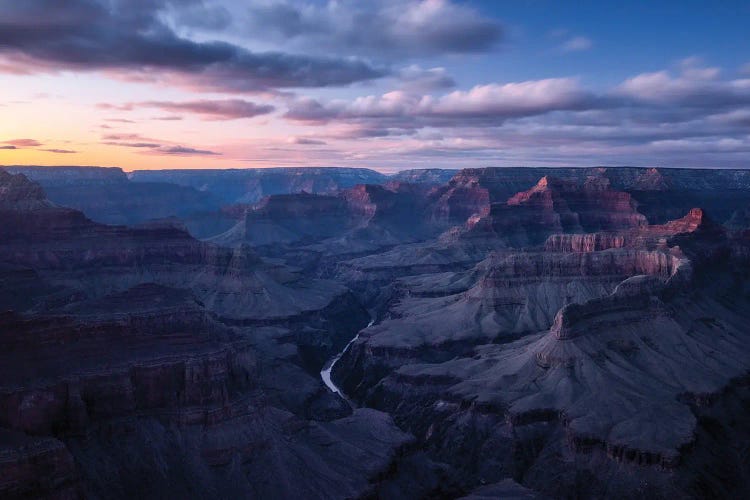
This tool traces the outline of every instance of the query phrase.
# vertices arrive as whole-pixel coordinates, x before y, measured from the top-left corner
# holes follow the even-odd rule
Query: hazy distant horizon
[[[147,169],[141,168],[126,168],[114,165],[62,165],[14,164],[12,165],[0,165],[0,169],[5,168],[22,168],[29,167],[52,168],[95,168],[118,169],[127,174],[137,171],[206,171],[288,169],[308,168],[313,169],[357,169],[374,171],[386,175],[391,175],[406,171],[417,170],[434,170],[459,171],[466,169],[500,168],[505,169],[527,168],[532,169],[565,169],[569,168],[580,169],[592,169],[596,168],[613,169],[672,169],[677,170],[681,169],[694,170],[746,170],[750,168],[722,167],[723,166],[709,167],[665,166],[657,165],[521,165],[495,166],[491,165],[481,166],[453,167],[406,167],[395,169],[387,169],[375,167],[359,166],[327,165],[286,166],[242,167],[195,167],[191,168],[177,167],[151,168]]]

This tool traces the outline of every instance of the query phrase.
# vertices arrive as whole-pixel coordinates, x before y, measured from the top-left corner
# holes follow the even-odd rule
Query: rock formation
[[[744,171],[628,168],[484,169],[411,171],[391,176],[355,169],[294,169],[136,172],[128,176],[116,168],[0,169],[0,498],[635,498],[743,498],[748,496],[750,338],[745,326],[750,320],[750,235],[744,211],[750,203],[750,176]],[[132,219],[118,220],[128,192],[149,197]],[[328,389],[318,374],[324,368],[346,399]]]
[[[412,439],[395,427],[389,416],[373,410],[352,411],[313,378],[324,361],[348,340],[345,334],[367,323],[367,315],[340,285],[299,276],[282,265],[267,263],[244,247],[231,250],[196,241],[183,231],[168,226],[137,229],[99,225],[74,210],[56,207],[45,199],[40,187],[21,176],[0,172],[0,252],[3,281],[23,284],[30,296],[2,304],[16,309],[0,316],[0,368],[0,496],[14,498],[147,497],[195,495],[242,498],[271,497],[354,497],[368,490],[370,480],[388,468],[395,454]]]

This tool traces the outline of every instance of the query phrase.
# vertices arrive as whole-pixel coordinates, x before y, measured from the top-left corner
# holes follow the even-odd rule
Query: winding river
[[[346,352],[350,347],[359,337],[359,333],[357,333],[354,338],[347,343],[343,350],[330,359],[324,366],[320,373],[321,378],[324,384],[333,392],[339,395],[342,399],[346,400],[350,405],[351,403],[339,387],[332,381],[331,374],[333,368],[336,363]],[[367,327],[373,326],[375,320],[372,318]]]

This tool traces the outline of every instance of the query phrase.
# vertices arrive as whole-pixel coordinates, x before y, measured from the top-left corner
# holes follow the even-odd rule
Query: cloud
[[[155,149],[160,147],[164,141],[141,136],[140,134],[127,133],[123,134],[114,133],[102,136],[102,144],[114,146],[133,148],[142,148]]]
[[[119,141],[123,140],[127,141],[140,140],[157,141],[154,139],[149,139],[144,137],[139,134],[131,133],[114,133],[112,134],[107,134],[102,137],[103,140],[112,140]]]
[[[535,164],[541,165],[645,164],[649,165],[746,167],[750,141],[750,79],[727,76],[695,59],[687,59],[668,69],[633,76],[608,89],[592,90],[573,77],[505,83],[491,83],[441,94],[401,90],[346,100],[299,98],[290,101],[286,117],[300,126],[314,126],[316,136],[331,140],[327,149],[336,150],[348,165],[399,167],[406,161],[413,165],[452,166],[460,158],[462,166]]]
[[[220,31],[226,29],[231,25],[233,20],[231,14],[224,6],[218,5],[207,5],[202,1],[195,2],[184,2],[178,8],[173,4],[168,6],[170,14],[174,17],[176,24],[190,27],[213,31]]]
[[[18,149],[16,146],[12,145],[6,145],[4,146],[0,146],[0,150],[14,150]]]
[[[18,147],[18,148],[33,147],[41,146],[43,144],[38,141],[33,139],[14,139],[12,140],[4,141],[4,144],[6,144]]]
[[[321,87],[350,84],[382,77],[388,72],[359,59],[298,55],[279,52],[253,52],[241,46],[222,41],[198,41],[180,35],[163,20],[166,7],[178,8],[195,2],[175,2],[168,0],[69,0],[63,3],[56,0],[25,0],[21,2],[3,0],[0,22],[0,71],[21,74],[27,74],[65,70],[79,71],[102,70],[114,77],[179,85],[192,89],[243,92],[292,87]]]
[[[299,48],[314,49],[326,52],[365,54],[377,58],[396,58],[482,52],[492,49],[503,37],[503,29],[497,21],[488,18],[468,5],[448,0],[390,0],[359,2],[343,2],[331,0],[326,2],[309,4],[288,0],[273,0],[264,2],[253,2],[247,12],[243,33],[250,33],[254,36]]]
[[[102,144],[114,146],[147,150],[143,154],[156,154],[182,156],[217,156],[223,154],[218,152],[175,144],[170,141],[155,139],[142,136],[136,133],[125,133],[121,134],[107,134],[102,137]]]
[[[461,91],[452,92],[438,101],[434,108],[437,113],[458,116],[491,116],[504,117],[533,115],[558,110],[580,109],[589,105],[590,95],[583,91],[576,79],[568,78],[549,79],[528,81],[515,83],[482,85],[476,86],[467,92]]]
[[[52,153],[61,154],[74,154],[78,153],[78,151],[63,149],[59,149],[53,148],[51,149],[40,149],[40,151],[48,152]]]
[[[424,69],[417,65],[411,65],[399,71],[397,75],[403,89],[413,91],[427,92],[455,87],[456,83],[443,67],[437,67],[428,69]]]
[[[108,119],[103,119],[108,122],[119,123],[125,123],[130,124],[135,123],[137,123],[133,120],[118,118],[106,118]],[[99,107],[103,109],[119,109],[111,105],[104,105],[100,104],[96,106]],[[121,110],[125,110],[127,109],[118,108]]]
[[[268,114],[274,111],[275,107],[271,105],[262,104],[257,104],[249,101],[238,99],[229,99],[225,100],[200,100],[185,102],[153,101],[130,104],[133,106],[154,107],[171,112],[186,112],[196,114],[210,120],[230,120],[248,118]]]
[[[152,120],[165,121],[179,121],[183,119],[181,116],[167,115],[169,116],[161,116],[153,117]]]
[[[216,152],[207,150],[195,149],[195,148],[180,146],[172,146],[168,147],[163,147],[159,149],[154,150],[154,152],[171,155],[181,155],[185,156],[198,155],[221,155],[221,153]]]
[[[209,120],[231,120],[254,117],[271,113],[277,108],[267,104],[258,104],[240,99],[210,100],[205,99],[185,102],[161,101],[129,102],[120,104],[102,103],[97,104],[97,108],[122,111],[131,111],[143,107],[158,108],[170,112],[185,112],[199,115]],[[180,116],[157,117],[156,120],[182,120]],[[135,123],[131,120],[123,119],[111,119],[107,121],[116,121],[126,123]]]
[[[719,68],[705,68],[690,65],[682,67],[679,75],[667,70],[640,74],[626,80],[614,92],[618,94],[642,102],[674,106],[684,106],[694,108],[711,108],[744,105],[750,104],[750,79],[721,80]]]
[[[326,143],[325,141],[304,137],[293,137],[288,139],[288,142],[292,144],[305,145],[325,145]]]
[[[572,52],[585,51],[591,49],[593,46],[593,42],[589,38],[582,36],[574,36],[563,43],[561,49],[565,52]]]
[[[140,142],[125,142],[111,141],[107,141],[102,143],[105,144],[114,146],[118,146],[134,148],[148,148],[152,149],[157,148],[162,145],[158,143]]]
[[[392,138],[414,136],[420,131],[431,129],[461,130],[511,128],[523,123],[523,127],[516,129],[519,134],[574,140],[594,140],[639,143],[655,140],[709,136],[719,134],[731,137],[746,134],[750,105],[750,79],[722,79],[719,71],[692,61],[683,61],[677,73],[668,70],[633,76],[610,90],[596,92],[584,88],[576,78],[560,78],[479,85],[467,90],[457,90],[441,95],[403,90],[345,100],[324,101],[308,98],[291,100],[285,118],[301,124],[347,126],[338,133],[339,138]]]
[[[500,84],[478,85],[468,91],[454,91],[441,97],[396,91],[377,96],[360,97],[350,102],[334,101],[324,104],[312,99],[299,99],[291,105],[286,117],[292,120],[307,122],[324,122],[332,120],[351,121],[380,119],[381,125],[389,123],[405,127],[424,126],[454,126],[458,118],[464,121],[482,121],[492,124],[497,124],[509,118],[542,114],[557,110],[583,109],[591,105],[592,96],[583,91],[575,79],[559,78]]]
[[[708,117],[708,120],[715,123],[729,125],[745,126],[750,128],[750,108],[743,108],[741,109],[736,109],[723,113],[716,114]]]

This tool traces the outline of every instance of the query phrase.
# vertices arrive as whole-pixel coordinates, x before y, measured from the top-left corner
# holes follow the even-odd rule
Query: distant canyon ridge
[[[750,176],[749,170],[612,167],[436,169],[407,170],[391,175],[355,168],[303,168],[123,171],[117,168],[8,166],[0,168],[0,492],[2,498],[624,498],[750,498]]]

